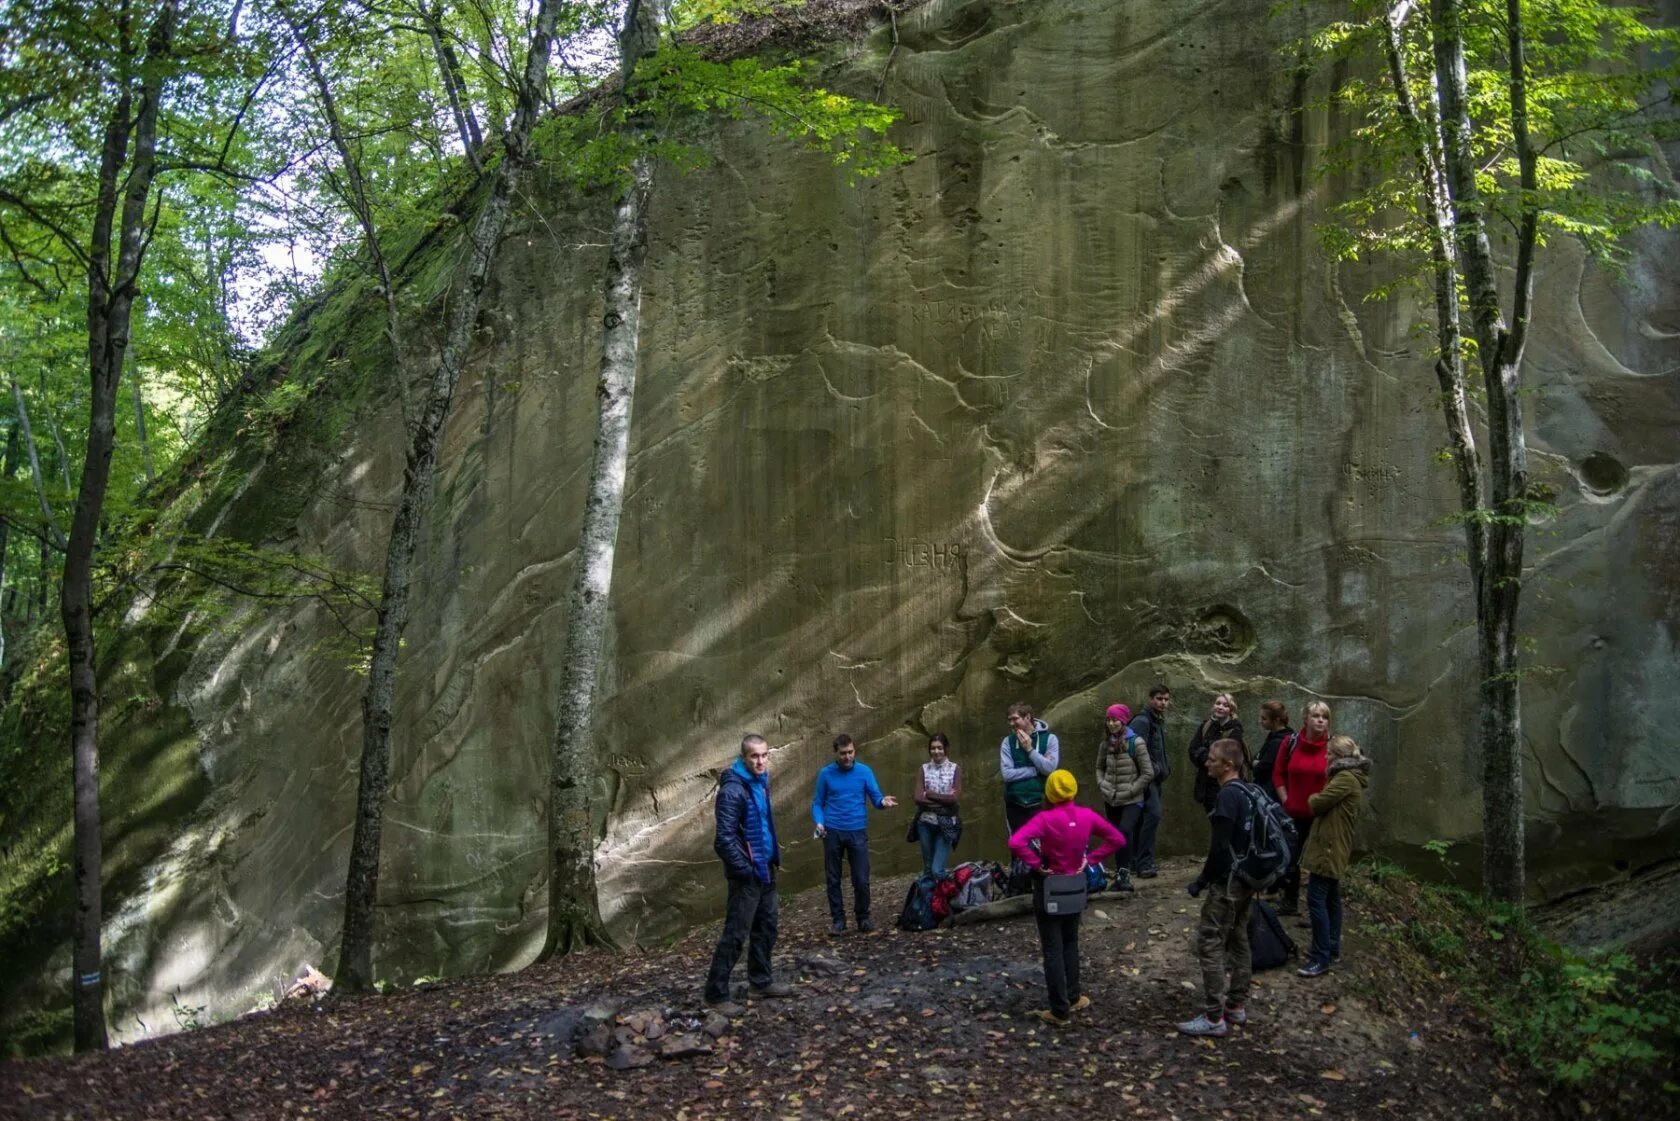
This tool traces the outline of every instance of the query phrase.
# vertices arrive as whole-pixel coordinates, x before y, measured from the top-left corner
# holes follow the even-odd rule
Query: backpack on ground
[[[1256,891],[1268,889],[1281,879],[1290,866],[1298,843],[1295,824],[1281,804],[1267,797],[1264,791],[1251,783],[1239,782],[1239,786],[1247,799],[1249,810],[1246,821],[1234,832],[1231,850],[1233,876]]]
[[[1085,872],[1087,892],[1092,895],[1106,890],[1109,885],[1109,880],[1103,867],[1096,864],[1087,864]]]
[[[1269,903],[1256,899],[1251,904],[1248,922],[1248,930],[1252,970],[1259,971],[1284,966],[1297,952],[1297,945],[1288,933],[1273,907]]]
[[[940,879],[932,875],[922,875],[911,884],[897,923],[899,929],[907,931],[925,931],[935,929],[939,923],[933,909],[934,894]]]
[[[1023,860],[1015,856],[1011,861],[1003,894],[1008,897],[1031,893],[1034,889],[1034,874],[1032,868]]]
[[[957,893],[951,902],[951,909],[958,912],[987,904],[998,898],[1004,874],[1000,866],[995,863],[968,862],[957,867],[951,874],[960,883]],[[965,869],[969,871],[965,879],[963,875]]]

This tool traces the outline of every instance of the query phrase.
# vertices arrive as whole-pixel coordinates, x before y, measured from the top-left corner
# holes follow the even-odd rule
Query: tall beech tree
[[[98,733],[100,703],[93,599],[96,552],[107,523],[119,414],[120,382],[128,361],[147,259],[166,205],[161,187],[165,176],[231,175],[247,110],[267,77],[237,39],[238,7],[212,4],[183,10],[177,0],[43,0],[0,10],[0,120],[6,155],[0,162],[0,235],[9,268],[47,301],[76,282],[84,286],[84,343],[87,417],[59,588],[60,613],[67,641],[73,785],[72,1028],[78,1051],[107,1045],[101,948],[102,868]],[[49,410],[47,418],[66,482],[70,479],[65,443]]]
[[[1533,293],[1536,258],[1550,233],[1576,236],[1602,262],[1614,268],[1623,237],[1641,223],[1680,223],[1680,204],[1649,189],[1655,140],[1673,128],[1662,86],[1676,77],[1675,66],[1634,65],[1640,52],[1675,52],[1680,35],[1647,24],[1640,11],[1595,0],[1431,0],[1359,6],[1360,22],[1333,25],[1318,41],[1327,50],[1375,48],[1386,82],[1353,81],[1340,92],[1362,119],[1350,152],[1331,166],[1381,169],[1366,189],[1338,209],[1341,222],[1320,232],[1333,253],[1347,259],[1397,253],[1433,298],[1436,343],[1435,370],[1459,499],[1477,632],[1484,847],[1483,887],[1489,897],[1519,903],[1525,894],[1525,861],[1519,605],[1522,592],[1527,523],[1550,498],[1531,486],[1522,413],[1522,374],[1535,311]],[[1478,395],[1466,371],[1472,365],[1480,374]]]
[[[62,246],[73,251],[86,273],[87,352],[90,400],[86,450],[65,550],[60,606],[67,643],[71,702],[71,746],[74,770],[74,861],[75,904],[72,925],[73,1040],[78,1052],[107,1046],[101,949],[102,890],[98,746],[99,695],[92,611],[94,553],[110,477],[119,387],[151,224],[160,112],[174,61],[179,10],[175,0],[166,0],[152,9],[126,3],[116,10],[71,13],[88,33],[103,29],[106,54],[87,58],[112,93],[104,113],[91,227],[80,237],[67,223],[24,194],[3,200],[41,224],[56,228]]]
[[[640,308],[656,162],[698,163],[702,154],[661,134],[659,122],[696,114],[738,116],[750,112],[765,119],[778,135],[827,151],[854,176],[872,175],[902,160],[902,154],[881,139],[896,112],[815,87],[803,65],[768,66],[756,59],[708,60],[679,40],[661,46],[658,10],[652,0],[629,0],[620,37],[620,72],[614,115],[618,130],[587,145],[591,152],[582,164],[608,169],[616,192],[604,281],[600,371],[595,395],[598,409],[583,518],[568,598],[567,632],[561,659],[549,787],[549,910],[543,957],[567,952],[586,943],[607,941],[599,909],[595,864],[600,825],[598,750],[594,731],[599,680],[610,618],[612,576],[628,469],[632,412],[639,369]],[[713,5],[707,16],[731,16],[727,5]]]
[[[516,190],[534,162],[530,136],[545,103],[551,50],[563,0],[539,0],[520,79],[514,92],[515,112],[501,136],[499,160],[490,174],[487,196],[469,231],[465,272],[451,301],[441,354],[410,427],[401,491],[388,543],[367,682],[362,704],[363,735],[356,811],[346,886],[344,929],[335,984],[355,992],[372,987],[373,916],[377,895],[383,810],[389,787],[389,759],[396,662],[407,621],[413,558],[432,497],[440,438],[449,413],[479,313],[482,294],[500,250],[502,234]]]

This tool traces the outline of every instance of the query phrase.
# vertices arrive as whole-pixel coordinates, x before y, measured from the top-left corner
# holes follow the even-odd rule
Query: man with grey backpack
[[[1209,816],[1212,827],[1209,852],[1200,874],[1187,887],[1192,898],[1206,894],[1192,944],[1202,973],[1204,1010],[1191,1020],[1176,1025],[1181,1034],[1200,1037],[1224,1037],[1231,1026],[1247,1024],[1246,1001],[1253,971],[1249,941],[1249,911],[1256,892],[1279,878],[1291,860],[1292,830],[1284,829],[1287,819],[1271,810],[1276,805],[1254,786],[1240,781],[1244,756],[1242,743],[1224,738],[1210,745],[1205,771],[1219,786]]]

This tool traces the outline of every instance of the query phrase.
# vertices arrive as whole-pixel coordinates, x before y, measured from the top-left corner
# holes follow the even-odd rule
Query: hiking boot
[[[875,931],[875,926],[869,918],[862,918],[857,921],[856,928],[859,933],[871,933]]]
[[[847,928],[846,923],[842,920],[837,920],[832,925],[830,929],[831,935],[840,935],[846,933]]]
[[[1183,1034],[1196,1037],[1225,1037],[1229,1032],[1229,1027],[1225,1019],[1209,1020],[1204,1012],[1193,1019],[1176,1025],[1177,1030]]]
[[[1241,1026],[1246,1025],[1248,1019],[1244,1005],[1224,1005],[1224,1021],[1230,1025]]]
[[[1052,1010],[1046,1009],[1036,1013],[1036,1018],[1046,1024],[1057,1027],[1064,1027],[1072,1023],[1070,1019],[1056,1015]]]
[[[764,986],[754,985],[750,986],[749,991],[752,996],[759,998],[785,998],[792,997],[795,991],[793,986],[786,982],[773,982]]]
[[[715,1012],[729,1019],[738,1019],[746,1014],[747,1007],[726,999],[714,1002],[709,1001],[705,1002],[706,1011]]]
[[[1129,873],[1120,871],[1110,885],[1110,890],[1125,893],[1135,893],[1135,888],[1131,881]]]
[[[1331,971],[1328,963],[1316,962],[1309,962],[1297,971],[1297,975],[1304,978],[1314,978],[1322,976]]]
[[[1073,1002],[1070,1008],[1071,1012],[1083,1011],[1090,1006],[1091,1001],[1088,995],[1081,995],[1078,999]]]
[[[1275,913],[1281,917],[1287,917],[1299,915],[1300,911],[1296,901],[1285,900],[1275,908]]]
[[[1157,877],[1159,873],[1157,868],[1149,868],[1147,869],[1141,869],[1136,872],[1137,877],[1141,879],[1152,879]]]

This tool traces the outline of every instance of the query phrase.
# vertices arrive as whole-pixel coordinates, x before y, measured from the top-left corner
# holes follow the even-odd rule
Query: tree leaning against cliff
[[[621,118],[629,163],[620,178],[605,277],[602,354],[597,393],[599,410],[582,527],[568,603],[567,635],[560,670],[550,781],[549,820],[549,912],[542,959],[593,944],[610,944],[599,909],[594,855],[600,832],[595,791],[600,761],[594,734],[596,695],[610,609],[614,557],[627,477],[630,430],[638,368],[639,314],[657,136],[652,124],[655,112],[717,110],[738,115],[746,104],[769,116],[782,134],[829,151],[857,175],[872,175],[904,159],[895,147],[878,140],[897,113],[817,88],[801,88],[799,65],[766,67],[751,59],[730,63],[711,62],[677,42],[660,52],[656,5],[630,0],[621,36]]]
[[[503,156],[493,175],[490,193],[471,229],[467,270],[451,310],[442,353],[410,432],[401,495],[390,535],[367,686],[363,698],[363,738],[356,813],[346,885],[345,920],[335,987],[356,991],[372,988],[372,917],[377,894],[382,813],[389,786],[389,757],[396,660],[407,621],[412,562],[420,529],[429,511],[437,462],[438,444],[472,338],[483,291],[500,249],[501,238],[516,186],[534,161],[529,138],[543,106],[552,41],[562,0],[540,0],[518,89],[516,114],[503,136]]]
[[[1334,255],[1343,259],[1428,248],[1427,278],[1435,299],[1436,369],[1457,483],[1476,613],[1481,706],[1478,738],[1483,766],[1484,894],[1521,903],[1525,880],[1518,610],[1527,519],[1547,502],[1530,490],[1520,397],[1522,366],[1531,323],[1535,260],[1547,229],[1574,234],[1600,262],[1615,265],[1620,240],[1638,224],[1680,224],[1680,202],[1650,200],[1612,182],[1630,170],[1635,186],[1649,179],[1621,155],[1589,169],[1584,158],[1609,151],[1648,155],[1665,122],[1651,114],[1664,100],[1650,92],[1680,75],[1677,65],[1641,69],[1627,65],[1634,50],[1676,50],[1680,32],[1646,26],[1636,11],[1595,0],[1434,0],[1426,16],[1417,0],[1364,5],[1365,23],[1333,25],[1320,39],[1333,50],[1372,37],[1386,62],[1388,90],[1354,81],[1340,94],[1366,116],[1355,144],[1384,175],[1338,212],[1346,221],[1319,231]],[[1516,230],[1510,317],[1504,315],[1488,226],[1501,218]],[[1478,453],[1464,366],[1468,349],[1482,368],[1488,456]],[[1408,220],[1398,228],[1382,228],[1383,213],[1402,213]],[[1474,337],[1464,339],[1460,317],[1467,307]]]

